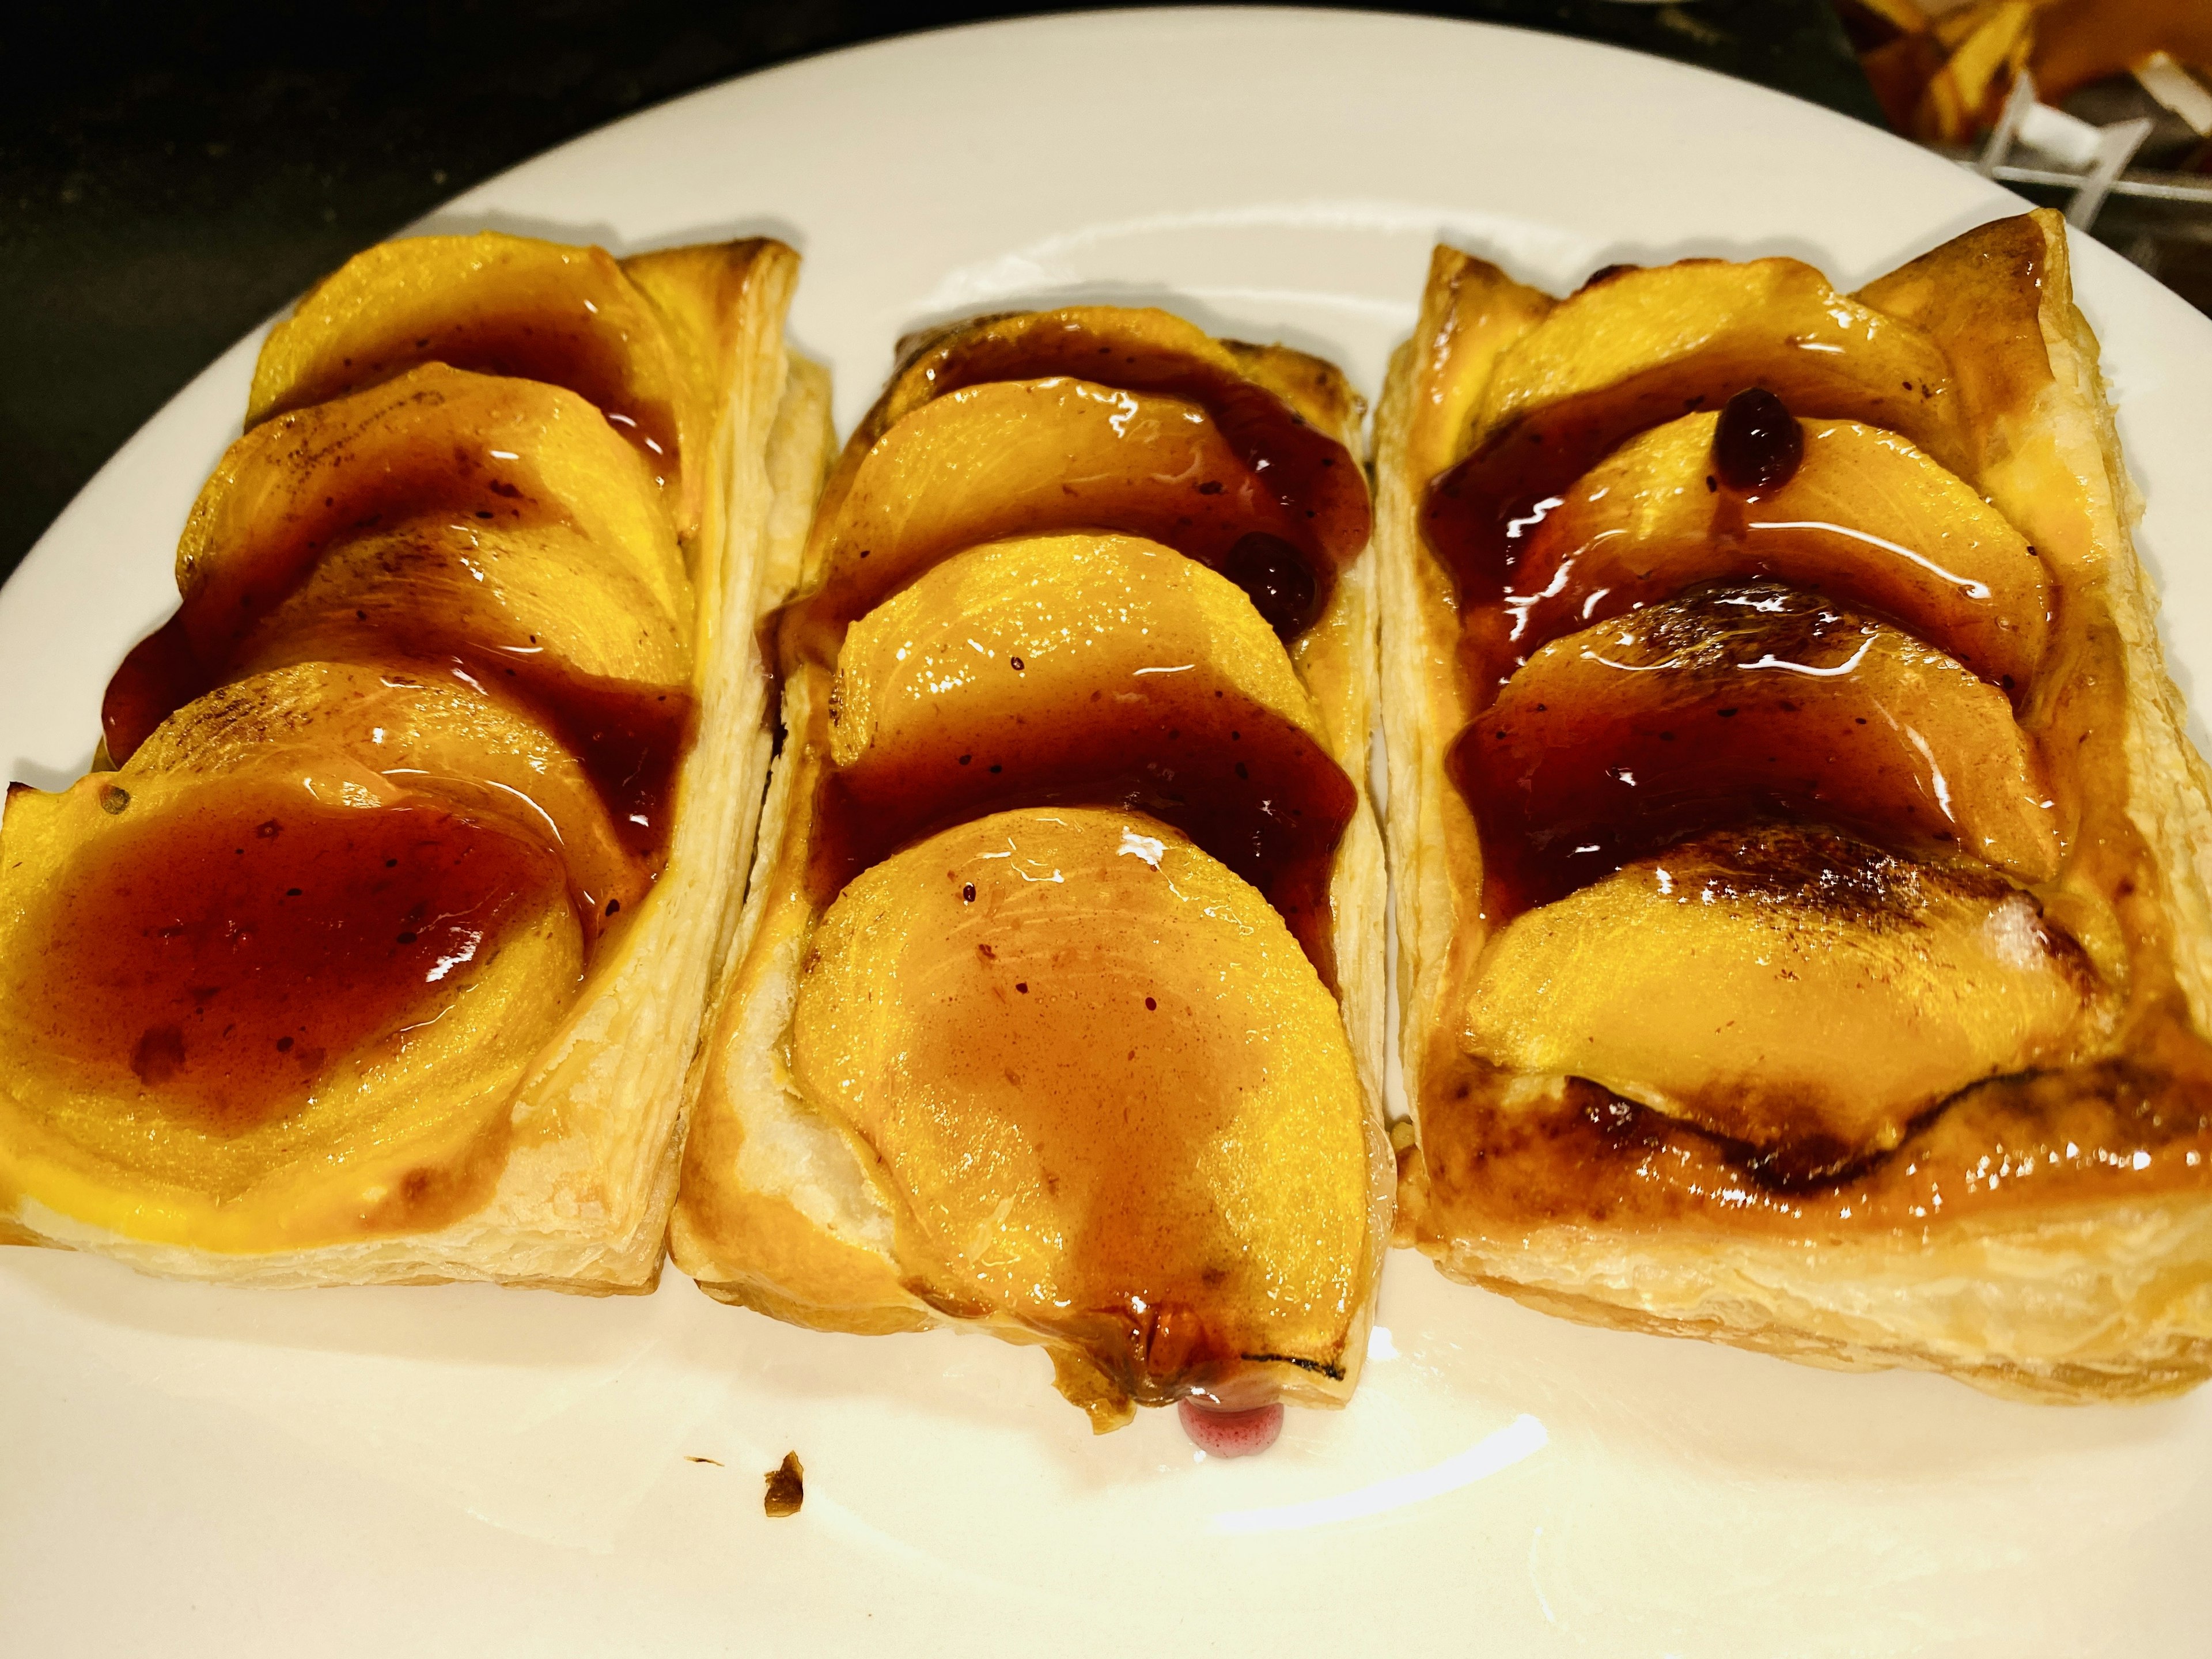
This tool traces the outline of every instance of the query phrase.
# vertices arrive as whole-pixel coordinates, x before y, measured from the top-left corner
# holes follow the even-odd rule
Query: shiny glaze
[[[696,713],[689,685],[642,684],[570,669],[494,613],[447,607],[410,582],[416,568],[398,566],[350,611],[294,617],[283,608],[325,560],[369,538],[434,545],[482,527],[513,536],[577,532],[576,514],[553,495],[538,453],[499,450],[498,441],[456,442],[442,416],[453,391],[410,377],[332,423],[334,438],[301,416],[298,445],[234,488],[261,507],[241,528],[228,527],[220,497],[212,513],[221,557],[189,572],[179,611],[125,656],[102,700],[103,738],[112,763],[125,763],[163,719],[200,696],[255,670],[307,659],[392,665],[410,673],[437,673],[521,707],[568,743],[589,772],[625,845],[650,870],[665,856],[675,770],[693,732]],[[475,381],[459,391],[495,398],[503,382]],[[395,443],[383,431],[409,421]]]
[[[1460,654],[1478,708],[1543,645],[1579,629],[1668,599],[1691,583],[1722,577],[1768,577],[1792,582],[1890,619],[1957,658],[2024,708],[2050,634],[2052,596],[2045,560],[1979,497],[1896,436],[1850,422],[1815,422],[1801,440],[1800,463],[1783,483],[1740,491],[1721,481],[1709,441],[1693,457],[1690,441],[1699,427],[1717,428],[1717,417],[1686,417],[1626,447],[1574,485],[1531,537],[1502,603],[1467,607]]]
[[[1285,505],[1283,483],[1236,456],[1205,409],[1187,401],[1065,378],[968,386],[924,405],[885,433],[825,495],[816,521],[821,577],[768,624],[782,660],[832,659],[843,628],[946,557],[985,542],[1070,530],[1106,530],[1156,540],[1237,581],[1282,636],[1291,639],[1319,617],[1334,588],[1337,564],[1316,529],[1318,508],[1295,494]]]
[[[1453,744],[1447,766],[1477,814],[1486,854],[1485,914],[1494,922],[1557,898],[1639,856],[1701,831],[1767,815],[1831,821],[1901,850],[1994,852],[2036,877],[2055,869],[2057,841],[2036,774],[1990,764],[2011,723],[2000,698],[1941,659],[1896,669],[1901,637],[1875,623],[1784,584],[1717,584],[1557,642],[1509,683],[1506,693]]]
[[[140,1099],[143,1110],[222,1136],[240,1134],[300,1106],[334,1065],[380,1041],[398,1053],[411,1016],[433,1014],[488,957],[504,932],[565,887],[560,857],[538,839],[428,803],[333,809],[301,791],[238,787],[220,805],[132,823],[128,791],[111,785],[106,799],[121,821],[75,858],[66,885],[46,895],[37,959],[10,965],[11,993],[46,1053],[93,1089]]]
[[[1103,1427],[1193,1393],[1241,1408],[1345,1380],[1344,1324],[1369,1261],[1362,1104],[1331,988],[1329,874],[1358,791],[1313,732],[1279,708],[1311,706],[1285,648],[1324,614],[1337,567],[1364,546],[1368,511],[1360,470],[1266,390],[1162,352],[1104,353],[1079,328],[1079,356],[998,343],[936,357],[933,380],[908,369],[854,437],[819,509],[808,557],[817,584],[776,619],[779,661],[809,720],[783,738],[812,765],[775,879],[813,919],[787,1049],[795,1085],[867,1143],[902,1200],[898,1255],[904,1286],[943,1314],[1049,1335],[1059,1389]],[[1264,694],[1185,646],[1227,617],[1170,576],[1147,627],[1142,582],[1109,583],[1110,599],[1024,621],[1073,665],[1048,696],[1024,636],[953,624],[955,592],[933,592],[913,620],[883,617],[946,568],[1062,532],[1143,538],[1164,567],[1208,566],[1243,592],[1273,638],[1210,575],[1243,656],[1274,665]],[[1006,444],[960,431],[975,410],[1048,398],[1105,413],[1065,445],[1035,444],[1042,419],[1009,423]],[[872,485],[897,446],[934,419],[948,434],[914,490]],[[1139,441],[1152,420],[1172,442],[1210,434],[1201,467]],[[1051,826],[1103,815],[1115,813],[1103,845],[1086,852]],[[1051,564],[1006,594],[1072,594]],[[1110,674],[1089,646],[1115,640]],[[1008,459],[1027,438],[1036,465]],[[1165,876],[1185,859],[1211,872]]]
[[[1532,406],[1484,434],[1474,449],[1431,483],[1421,509],[1421,535],[1453,577],[1463,605],[1490,604],[1511,587],[1528,538],[1569,486],[1626,438],[1686,413],[1719,410],[1741,393],[1757,388],[1776,396],[1801,418],[1844,418],[1902,433],[1942,459],[1955,459],[1954,412],[1950,386],[1935,382],[1929,364],[1942,362],[1923,343],[1905,358],[1916,365],[1893,380],[1891,356],[1850,326],[1838,326],[1801,295],[1799,307],[1768,319],[1748,315],[1741,330],[1670,362],[1638,368],[1609,386]],[[1815,319],[1832,339],[1793,331]],[[1570,300],[1546,320],[1554,325],[1577,300]]]
[[[1283,719],[1240,696],[1178,695],[1177,676],[1162,676],[1139,704],[1100,700],[1033,723],[1011,719],[987,736],[945,734],[934,744],[902,751],[893,763],[825,769],[817,804],[809,884],[825,905],[855,874],[935,830],[1018,805],[1118,806],[1146,813],[1172,825],[1262,892],[1288,924],[1327,986],[1336,986],[1328,886],[1334,851],[1358,804],[1353,785],[1321,744]]]
[[[1894,1151],[1822,1160],[1796,1146],[1765,1154],[1621,1099],[1583,1079],[1569,1079],[1557,1099],[1513,1104],[1507,1078],[1442,1042],[1432,1051],[1431,1109],[1424,1119],[1423,1152],[1437,1208],[1462,1217],[1477,1214],[1504,1239],[1517,1230],[1561,1223],[1620,1228],[1677,1221],[1687,1212],[1729,1234],[1811,1241],[1886,1233],[1921,1237],[1944,1223],[2000,1222],[2030,1207],[2134,1199],[2201,1188],[2212,1175],[2212,1072],[2199,1045],[2172,1018],[2147,1023],[2142,1055],[1984,1081],[1939,1104]]]
[[[314,659],[385,666],[405,674],[447,677],[472,690],[507,700],[548,727],[584,765],[625,848],[651,872],[665,859],[672,823],[676,769],[696,729],[696,701],[686,688],[654,686],[571,672],[502,641],[448,638],[441,616],[404,613],[392,630],[391,612],[378,613],[384,628],[365,628],[349,642],[319,637]],[[132,648],[109,684],[101,710],[105,738],[112,759],[125,762],[168,714],[252,668],[274,667],[288,659],[280,648],[248,664],[204,661],[195,653],[180,615]]]
[[[641,397],[629,375],[630,343],[595,326],[591,316],[579,309],[567,315],[550,310],[519,314],[464,314],[377,342],[368,353],[333,366],[334,372],[300,386],[273,414],[371,387],[423,362],[436,362],[477,373],[543,382],[572,390],[594,405],[644,459],[658,483],[666,486],[681,464],[674,410],[663,401]]]
[[[371,274],[341,270],[327,285],[347,292],[337,299],[319,288],[303,302],[300,318],[279,325],[270,361],[257,371],[252,423],[376,386],[425,362],[566,387],[589,401],[635,449],[664,490],[677,481],[682,466],[675,359],[659,338],[660,321],[617,261],[600,248],[556,247],[494,234],[468,238],[434,238],[370,251]],[[395,269],[400,280],[379,289],[371,284]],[[308,350],[286,349],[303,332]]]
[[[1365,547],[1371,523],[1370,501],[1357,465],[1341,445],[1310,425],[1273,392],[1208,355],[1166,349],[1143,333],[1144,314],[1071,311],[988,319],[967,326],[926,350],[901,376],[895,409],[975,384],[1067,375],[1133,392],[1158,393],[1188,400],[1208,410],[1240,459],[1267,477],[1276,501],[1312,526],[1313,544],[1335,564],[1348,563]]]
[[[1007,1317],[1081,1354],[1111,1396],[1161,1405],[1194,1391],[1228,1406],[1256,1406],[1250,1367],[1274,1364],[1340,1377],[1366,1241],[1364,1107],[1340,1016],[1287,933],[1261,897],[1158,823],[1121,812],[1042,809],[977,818],[907,849],[849,884],[814,932],[802,966],[788,1050],[793,1087],[845,1120],[872,1151],[897,1203],[903,1266],[917,1294],[951,1317]]]

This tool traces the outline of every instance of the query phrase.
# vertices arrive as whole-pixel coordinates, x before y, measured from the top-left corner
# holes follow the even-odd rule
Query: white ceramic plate
[[[154,1282],[96,1259],[18,1251],[0,1259],[0,1648],[12,1654],[1234,1653],[1584,1653],[2203,1652],[2203,1566],[2212,1555],[2212,1394],[2145,1407],[2062,1410],[2001,1403],[1924,1375],[1837,1376],[1705,1346],[1584,1329],[1442,1281],[1418,1256],[1393,1258],[1365,1386],[1342,1414],[1300,1413],[1264,1459],[1202,1463],[1164,1413],[1100,1440],[1049,1390],[1042,1354],[950,1333],[873,1340],[815,1335],[710,1303],[674,1271],[653,1297],[598,1302],[476,1286],[258,1294]],[[1124,14],[986,27],[872,46],[728,84],[621,123],[471,191],[424,228],[507,228],[629,249],[770,229],[805,252],[795,337],[835,366],[843,423],[869,401],[907,327],[982,307],[1078,295],[1164,301],[1212,328],[1325,351],[1372,395],[1441,236],[1556,289],[1612,260],[1792,252],[1851,284],[2016,203],[1990,185],[1843,118],[1732,81],[1552,37],[1402,17],[1248,11]],[[111,667],[173,604],[171,553],[187,506],[244,410],[253,340],[217,362],[114,458],[0,594],[0,760],[15,778],[57,787],[83,769]],[[2100,247],[2079,247],[2081,301],[2105,341],[2179,672],[2212,669],[2212,326]],[[795,1447],[808,1469],[804,1515],[766,1521],[760,1476]]]

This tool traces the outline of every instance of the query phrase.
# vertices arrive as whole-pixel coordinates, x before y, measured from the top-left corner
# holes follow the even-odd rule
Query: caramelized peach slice
[[[901,1260],[916,1263],[916,1290],[940,1310],[1041,1334],[1054,1348],[1062,1389],[1107,1428],[1127,1418],[1129,1401],[1161,1404],[1195,1391],[1237,1407],[1285,1397],[1340,1400],[1358,1368],[1357,1306],[1370,1276],[1365,1109],[1337,1007],[1279,919],[1258,893],[1163,823],[1120,811],[1046,809],[1002,813],[944,832],[868,871],[847,887],[819,925],[800,980],[791,1036],[790,1074],[800,1095],[862,1145],[897,1218]]]
[[[1677,837],[1764,812],[1841,823],[1892,848],[1964,850],[2029,881],[2048,880],[2057,870],[2060,844],[2039,767],[2002,696],[1954,660],[1888,624],[1778,583],[1715,585],[1560,639],[1537,653],[1455,744],[1451,763],[1484,828],[1484,847],[1510,904],[1543,903]]]
[[[1357,804],[1355,787],[1327,751],[1316,710],[1275,636],[1237,587],[1159,544],[1118,536],[1073,535],[985,545],[953,556],[857,622],[846,635],[831,699],[833,762],[817,822],[818,884],[826,892],[914,836],[959,818],[1023,803],[1115,804],[1163,817],[1268,896],[1328,976],[1327,884],[1330,857]]]
[[[13,793],[0,832],[0,1036],[13,1059],[0,1088],[0,1180],[64,1215],[153,1240],[229,1251],[314,1244],[468,1207],[496,1158],[510,1092],[574,1001],[585,946],[560,857],[545,837],[321,752],[306,771],[300,751],[284,747],[217,775],[191,766],[91,775],[60,794]]]
[[[1354,458],[1325,431],[1355,422],[1359,413],[1340,374],[1321,361],[1287,349],[1216,340],[1191,323],[1158,308],[1079,307],[982,318],[924,338],[863,427],[872,441],[926,403],[963,387],[993,382],[1066,376],[1126,391],[1176,398],[1205,409],[1233,453],[1265,478],[1279,504],[1299,520],[1310,522],[1318,548],[1339,566],[1356,557],[1368,540],[1371,514],[1365,484]]]
[[[1688,416],[1632,439],[1578,480],[1528,538],[1504,605],[1508,670],[1560,635],[1677,593],[1700,581],[1724,576],[1771,576],[1818,588],[1841,601],[1868,605],[1898,620],[2020,701],[2049,631],[2050,583],[2042,562],[2020,535],[1972,489],[1899,436],[1853,422],[1802,422],[1803,456],[1792,477],[1775,489],[1731,489],[1712,464],[1716,414]]]
[[[801,605],[808,630],[825,630],[816,647],[834,653],[838,630],[939,559],[985,541],[1077,528],[1113,530],[1145,537],[1233,574],[1249,566],[1273,571],[1277,626],[1293,633],[1321,612],[1331,573],[1305,519],[1283,507],[1263,476],[1237,457],[1205,410],[1179,398],[1136,393],[1069,378],[975,386],[927,403],[887,432],[860,460],[841,501],[825,504],[817,526],[823,577]]]
[[[401,654],[462,654],[502,678],[514,668],[682,690],[689,685],[691,666],[685,623],[668,614],[623,561],[566,524],[543,524],[516,530],[431,515],[342,543],[318,562],[303,581],[239,644],[234,665],[243,672],[285,661],[358,659]]]
[[[1474,1054],[1509,1069],[1585,1078],[1624,1097],[1756,1149],[1762,1167],[1783,1178],[1817,1176],[1896,1145],[1917,1115],[1974,1082],[2062,1060],[2097,1023],[2097,983],[2078,945],[2045,921],[2033,898],[1987,870],[1911,862],[1820,829],[1767,827],[1711,835],[1632,864],[1565,900],[1518,917],[1492,942],[1480,964],[1468,1012],[1468,1042]]]
[[[127,791],[151,775],[225,778],[288,765],[319,798],[343,799],[358,785],[381,799],[398,793],[428,794],[476,817],[509,822],[517,834],[538,836],[556,850],[567,866],[588,944],[599,936],[605,917],[634,908],[649,890],[650,872],[633,854],[589,768],[555,732],[507,703],[449,677],[356,663],[303,662],[243,678],[189,704],[163,724],[112,778]]]
[[[1919,330],[1835,293],[1815,269],[1792,259],[1769,258],[1740,264],[1699,259],[1602,276],[1556,307],[1500,357],[1482,398],[1472,453],[1435,482],[1424,510],[1424,532],[1469,603],[1494,599],[1508,587],[1528,535],[1571,483],[1628,437],[1690,411],[1715,410],[1747,387],[1767,388],[1802,417],[1850,419],[1903,434],[1953,472],[1966,470],[1960,417],[1944,356]]]
[[[350,596],[362,627],[392,621],[411,599],[394,587],[373,604],[360,586],[394,556],[394,543],[442,548],[427,557],[467,564],[466,540],[491,532],[508,549],[529,541],[548,550],[529,576],[501,584],[520,638],[480,637],[488,647],[520,655],[568,599],[617,600],[635,611],[568,623],[568,634],[592,633],[599,641],[582,653],[608,662],[689,657],[691,597],[679,550],[651,498],[651,486],[628,448],[572,394],[531,382],[489,379],[432,366],[367,392],[265,422],[234,444],[196,503],[180,544],[177,568],[184,600],[176,618],[127,656],[108,689],[102,717],[110,756],[125,760],[162,717],[233,672],[242,659],[269,662],[268,617],[307,584],[306,607]],[[428,616],[449,636],[501,607],[483,594],[471,600],[471,617]],[[343,556],[328,579],[313,580],[319,562],[362,539],[382,544]],[[425,574],[419,560],[395,577]]]
[[[639,455],[683,534],[696,526],[703,479],[684,472],[682,459],[703,441],[704,412],[662,318],[607,252],[487,232],[473,235],[404,239],[370,247],[316,286],[267,339],[258,360],[248,415],[249,428],[272,416],[374,386],[426,362],[566,387],[605,416]]]
[[[289,590],[317,558],[345,538],[433,514],[451,515],[451,522],[502,526],[564,524],[623,562],[668,617],[689,619],[693,608],[681,553],[654,505],[653,484],[631,450],[574,394],[538,383],[471,374],[430,365],[369,391],[264,422],[232,446],[196,502],[179,548],[178,579],[193,641],[203,655],[215,656]]]

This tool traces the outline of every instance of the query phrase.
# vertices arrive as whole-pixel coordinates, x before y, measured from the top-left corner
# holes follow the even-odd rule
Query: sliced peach
[[[1175,397],[1205,409],[1234,454],[1265,478],[1279,503],[1296,519],[1310,521],[1318,546],[1337,565],[1347,564],[1365,545],[1371,520],[1368,492],[1356,461],[1328,432],[1358,422],[1358,404],[1333,366],[1291,349],[1216,340],[1188,321],[1158,308],[1077,307],[981,318],[924,337],[861,428],[870,443],[923,404],[951,392],[985,383],[1066,376],[1129,392]]]
[[[451,514],[453,521],[508,526],[564,523],[622,560],[667,615],[688,620],[693,610],[681,552],[655,507],[653,486],[633,453],[580,398],[549,385],[467,374],[433,364],[371,390],[263,422],[232,446],[196,503],[178,550],[178,578],[196,647],[212,656],[285,594],[321,554],[347,538],[430,514]]]
[[[168,712],[227,676],[277,610],[336,549],[400,532],[445,542],[452,553],[470,531],[494,531],[567,549],[572,577],[587,562],[599,574],[564,591],[585,600],[615,596],[639,606],[646,633],[688,653],[692,603],[680,551],[652,495],[652,485],[629,449],[573,394],[533,382],[489,379],[432,365],[371,391],[266,422],[234,443],[196,502],[178,551],[178,579],[184,602],[173,623],[132,653],[111,684],[103,716],[111,755],[122,760]],[[623,655],[630,617],[575,621],[600,636],[596,654],[611,660]],[[564,589],[556,556],[537,572],[548,604]],[[352,559],[356,578],[378,562],[374,553]],[[336,574],[322,586],[333,592],[353,578]]]
[[[671,492],[670,507],[681,534],[697,524],[702,468],[684,475],[682,458],[703,440],[705,410],[661,318],[607,252],[487,232],[473,235],[404,239],[372,246],[318,284],[266,340],[257,364],[247,424],[373,386],[428,362],[565,387],[599,410],[637,452],[657,486]]]
[[[416,1218],[475,1203],[482,1147],[498,1145],[512,1089],[574,1001],[583,964],[583,939],[559,856],[545,836],[319,751],[307,771],[299,749],[263,750],[241,732],[228,771],[181,767],[95,775],[58,795],[16,791],[0,825],[0,1034],[11,1061],[0,1096],[0,1181],[61,1213],[144,1238],[220,1250],[265,1249],[358,1237],[394,1210]]]
[[[453,676],[359,664],[304,662],[246,677],[186,705],[155,732],[112,779],[127,791],[150,777],[232,778],[286,766],[319,798],[337,799],[358,785],[377,796],[428,795],[478,818],[508,822],[516,832],[544,840],[565,860],[588,942],[596,938],[606,916],[635,908],[650,886],[649,873],[633,855],[591,770],[553,729],[501,700],[486,696]]]
[[[1338,1009],[1279,917],[1259,894],[1167,826],[1138,815],[1088,808],[1004,812],[943,832],[867,871],[847,887],[817,927],[800,979],[790,1040],[790,1077],[799,1095],[858,1142],[884,1184],[919,1292],[939,1309],[1042,1335],[1054,1349],[1064,1390],[1080,1401],[1164,1403],[1196,1389],[1231,1405],[1257,1404],[1279,1393],[1340,1399],[1357,1369],[1357,1308],[1368,1277],[1368,1170],[1363,1100]]]
[[[1973,1082],[2061,1060],[2095,1022],[2098,986],[2079,945],[2044,920],[2033,898],[1985,869],[1905,860],[1821,828],[1766,826],[1709,835],[1629,865],[1557,903],[1520,915],[1487,946],[1468,1006],[1468,1044],[1479,1057],[1517,1071],[1585,1077],[1618,1095],[1753,1148],[1772,1174],[1812,1177],[1896,1145],[1917,1116]]]
[[[678,689],[689,688],[691,666],[685,623],[668,614],[624,560],[566,524],[542,524],[515,529],[443,515],[429,515],[341,543],[318,561],[298,586],[239,643],[232,665],[240,672],[286,661],[350,660],[402,654],[465,654],[501,675],[507,667]]]
[[[2048,880],[2057,872],[2061,846],[2040,769],[2002,695],[1952,659],[1889,624],[1778,583],[1716,584],[1556,641],[1534,654],[1453,746],[1452,764],[1484,829],[1484,847],[1508,908],[1547,902],[1678,837],[1765,813],[1838,823],[1893,848],[1968,852],[2029,881]]]
[[[983,545],[949,558],[854,624],[845,638],[831,699],[833,769],[817,818],[817,884],[829,892],[905,842],[945,823],[1021,803],[1117,804],[1163,818],[1269,896],[1328,977],[1329,859],[1358,802],[1353,785],[1328,752],[1316,709],[1276,637],[1242,592],[1224,579],[1156,544],[1115,536],[1072,535]]]
[[[1504,592],[1528,534],[1575,480],[1629,436],[1690,412],[1716,410],[1753,386],[1775,392],[1799,417],[1849,419],[1901,434],[1954,472],[1966,467],[1960,416],[1944,355],[1920,330],[1835,293],[1815,269],[1793,259],[1769,258],[1740,264],[1701,259],[1602,276],[1555,308],[1501,356],[1483,394],[1472,453],[1435,482],[1424,510],[1424,532],[1471,604]]]
[[[1717,415],[1699,413],[1636,436],[1580,478],[1529,536],[1504,602],[1508,671],[1559,635],[1721,576],[1771,576],[1815,587],[1839,600],[1875,608],[1949,653],[2017,701],[2024,696],[2049,629],[2050,582],[2044,566],[2021,536],[1972,489],[1900,437],[1853,422],[1804,422],[1802,460],[1784,484],[1740,493],[1717,476],[1711,453]]]
[[[1119,531],[1163,543],[1205,564],[1233,570],[1272,547],[1272,568],[1288,567],[1310,579],[1300,591],[1284,594],[1309,622],[1326,600],[1331,570],[1306,520],[1282,507],[1264,476],[1237,457],[1206,411],[1187,401],[1068,379],[972,386],[925,404],[889,430],[859,464],[841,501],[825,503],[816,526],[821,581],[802,604],[807,628],[827,630],[822,648],[834,654],[836,630],[942,558],[982,542],[1075,528]],[[1285,612],[1275,619],[1292,633],[1302,622]]]

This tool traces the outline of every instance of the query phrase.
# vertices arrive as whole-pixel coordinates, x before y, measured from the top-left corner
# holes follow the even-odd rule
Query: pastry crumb
[[[804,1469],[794,1450],[787,1454],[780,1466],[765,1475],[764,1511],[770,1518],[781,1518],[799,1513],[804,1499]]]

